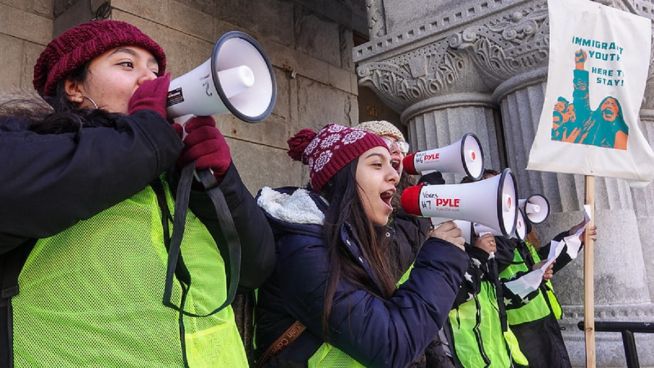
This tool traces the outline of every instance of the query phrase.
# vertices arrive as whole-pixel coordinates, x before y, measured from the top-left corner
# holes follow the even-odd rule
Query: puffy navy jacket
[[[466,253],[453,245],[440,239],[429,238],[418,253],[410,279],[400,287],[390,299],[384,299],[342,278],[337,285],[329,325],[329,342],[366,366],[381,367],[404,367],[414,361],[434,338],[446,319],[469,261]],[[303,189],[285,188],[274,190],[265,187],[258,196],[258,203],[267,215],[275,236],[277,256],[277,263],[273,274],[260,289],[256,313],[256,332],[257,354],[261,355],[294,321],[298,320],[307,327],[300,337],[267,363],[267,366],[303,366],[323,342],[322,320],[325,291],[329,275],[328,250],[323,237],[322,222],[326,204],[321,198]],[[340,231],[342,245],[358,264],[370,274],[369,266],[349,228],[346,224]]]

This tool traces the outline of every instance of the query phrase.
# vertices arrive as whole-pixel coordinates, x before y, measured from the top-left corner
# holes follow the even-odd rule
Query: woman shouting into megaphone
[[[289,140],[289,156],[309,166],[310,188],[262,188],[257,200],[266,213],[274,231],[277,250],[277,265],[272,275],[259,290],[257,309],[256,333],[258,366],[281,367],[297,366],[320,367],[346,366],[351,367],[405,367],[420,358],[443,324],[457,292],[468,261],[460,231],[451,221],[432,230],[418,253],[409,278],[399,287],[389,259],[390,237],[386,235],[389,217],[393,211],[392,200],[399,179],[387,143],[376,134],[336,124],[329,124],[317,132],[305,128]]]
[[[230,150],[211,117],[197,117],[188,122],[184,142],[167,121],[166,101],[170,79],[165,73],[167,57],[157,43],[134,26],[121,21],[105,20],[81,24],[64,32],[47,45],[34,67],[34,88],[53,108],[39,115],[29,102],[22,110],[14,104],[5,105],[0,122],[0,156],[7,158],[0,165],[0,279],[3,293],[0,297],[0,366],[25,367],[39,365],[63,367],[91,366],[205,366],[246,367],[248,363],[230,305],[236,286],[255,289],[272,269],[274,256],[272,232],[231,161]],[[190,193],[192,165],[186,168],[192,161],[196,169],[212,169],[215,186]],[[226,205],[216,212],[209,198],[223,200]]]

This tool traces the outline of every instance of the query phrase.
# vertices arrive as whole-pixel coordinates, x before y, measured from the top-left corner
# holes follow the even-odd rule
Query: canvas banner
[[[586,0],[548,0],[550,27],[549,62],[545,100],[536,135],[530,153],[527,169],[545,171],[624,178],[643,184],[654,180],[654,153],[640,129],[639,112],[644,93],[650,59],[651,27],[649,19]]]

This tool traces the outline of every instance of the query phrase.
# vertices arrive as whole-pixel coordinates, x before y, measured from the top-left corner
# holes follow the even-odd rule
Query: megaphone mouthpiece
[[[503,194],[502,206],[502,210],[505,212],[510,212],[508,211],[512,210],[513,204],[513,200],[510,194]]]
[[[408,214],[416,216],[422,216],[422,212],[420,209],[419,202],[420,194],[422,186],[418,185],[405,188],[402,193],[401,198],[401,205],[405,212]]]
[[[250,68],[244,65],[227,69],[218,72],[218,78],[220,79],[224,93],[227,98],[231,98],[241,93],[254,85],[255,81],[254,74]]]
[[[541,209],[539,205],[534,204],[530,203],[526,203],[525,210],[526,213],[529,214],[535,214],[540,213]]]
[[[416,171],[414,163],[414,159],[415,153],[409,153],[404,157],[403,162],[403,169],[409,174],[414,175],[421,174],[417,171]]]

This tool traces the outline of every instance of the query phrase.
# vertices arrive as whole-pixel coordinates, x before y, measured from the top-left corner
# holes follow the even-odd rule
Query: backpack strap
[[[289,345],[293,342],[303,333],[306,328],[302,323],[296,320],[289,328],[270,345],[258,360],[256,366],[257,368],[261,368],[264,364],[274,356],[281,352]]]
[[[10,252],[0,256],[0,296],[0,367],[13,367],[13,315],[11,303],[11,299],[19,293],[18,279],[23,266],[36,241],[29,239],[28,244],[22,245],[16,249]]]

